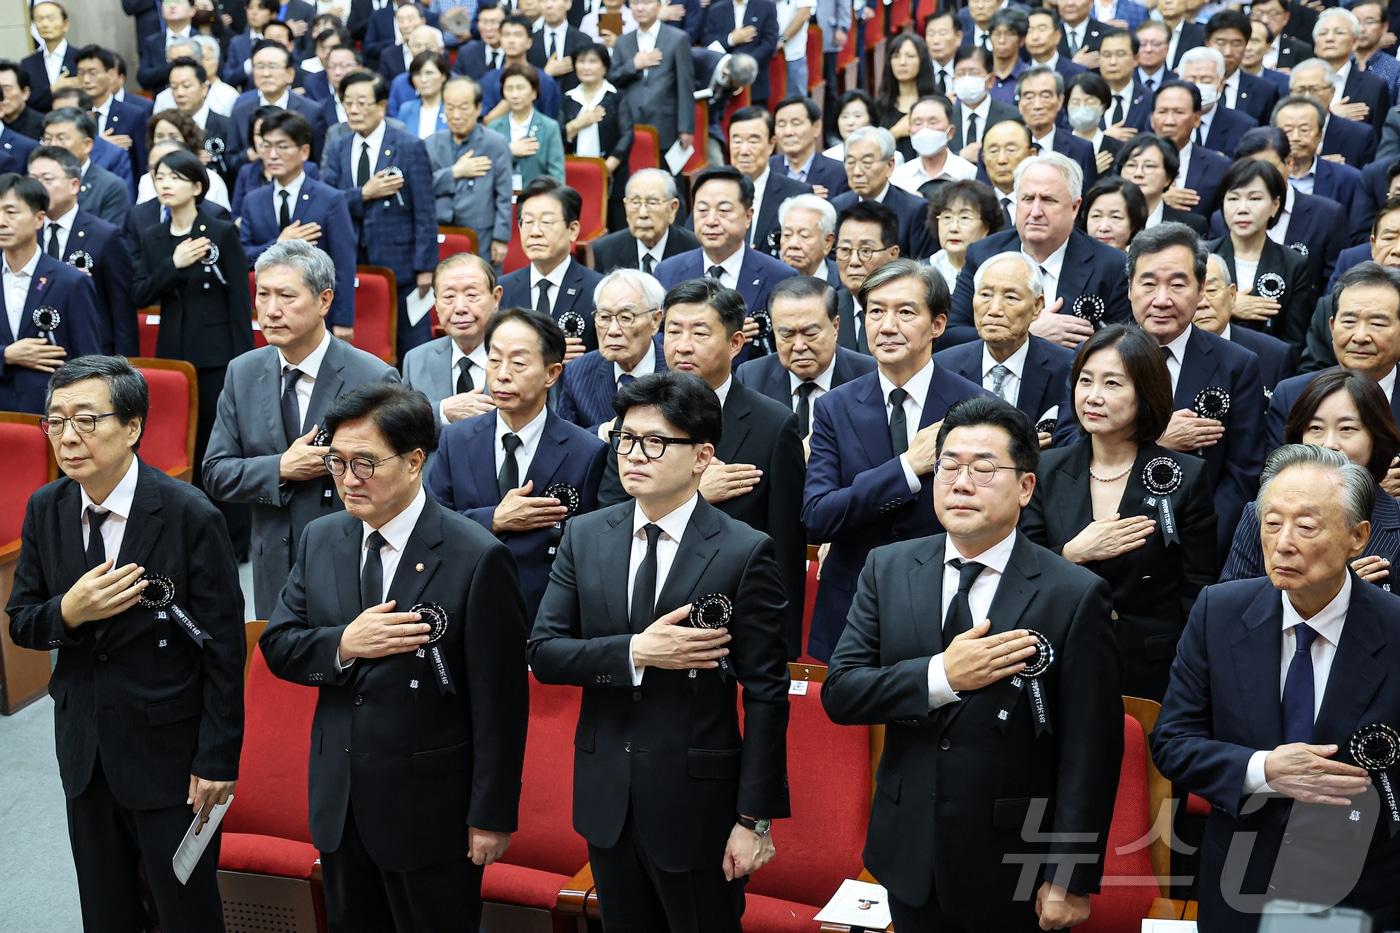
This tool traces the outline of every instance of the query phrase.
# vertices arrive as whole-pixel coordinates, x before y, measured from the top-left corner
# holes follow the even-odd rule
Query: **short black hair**
[[[311,146],[313,135],[310,124],[304,116],[294,111],[279,110],[263,119],[261,130],[261,136],[273,131],[279,131],[283,133],[297,146]]]
[[[765,107],[751,106],[740,107],[730,118],[728,124],[731,129],[734,123],[760,120],[764,122],[771,138],[775,131],[775,123],[774,114]]]
[[[928,221],[930,228],[936,232],[939,214],[957,205],[967,205],[978,213],[988,235],[999,232],[1005,224],[1005,216],[994,193],[989,186],[974,179],[965,179],[941,185],[929,198]]]
[[[1245,14],[1237,10],[1226,9],[1216,13],[1209,17],[1205,25],[1205,35],[1207,42],[1218,32],[1225,30],[1234,30],[1240,33],[1247,42],[1253,33],[1249,17]]]
[[[838,313],[838,306],[836,294],[833,288],[824,281],[813,276],[804,276],[800,275],[786,278],[773,287],[768,300],[769,312],[778,300],[805,300],[817,298],[822,299],[828,320],[835,320]]]
[[[525,78],[537,95],[540,89],[539,71],[528,62],[514,62],[504,65],[500,72],[500,82],[503,88],[505,80],[511,77]]]
[[[33,212],[47,212],[49,205],[49,197],[43,184],[27,175],[16,173],[0,173],[0,198],[11,192]]]
[[[74,54],[75,65],[87,60],[98,60],[104,69],[110,71],[116,67],[116,60],[113,52],[95,44],[89,44],[78,48]]]
[[[72,86],[53,90],[52,97],[56,103],[59,99],[66,99],[70,98],[74,101],[68,106],[87,114],[91,112],[94,105],[91,95],[76,86]]]
[[[1153,110],[1158,99],[1162,93],[1175,89],[1182,90],[1188,93],[1192,102],[1193,112],[1200,113],[1202,109],[1202,102],[1199,88],[1194,84],[1178,79],[1163,82],[1154,94],[1152,100]]]
[[[546,367],[563,361],[566,350],[566,340],[563,331],[551,316],[538,310],[525,308],[511,308],[498,311],[488,321],[484,336],[484,344],[489,348],[493,335],[499,327],[512,321],[522,323],[535,331],[538,337],[540,352]]]
[[[691,199],[693,205],[701,189],[705,184],[715,181],[729,181],[738,185],[740,202],[745,209],[752,208],[754,199],[754,186],[752,180],[732,166],[725,165],[705,168],[695,174],[691,186]]]
[[[798,105],[803,108],[809,120],[814,123],[818,122],[823,118],[820,108],[809,96],[794,94],[787,97],[777,103],[772,112],[774,116],[782,110],[789,106]]]
[[[632,408],[653,407],[685,437],[698,443],[718,444],[721,438],[722,426],[722,410],[717,394],[697,376],[686,372],[662,371],[641,377],[619,388],[613,400],[614,409],[619,419],[624,419]]]
[[[28,74],[16,61],[8,59],[0,59],[0,72],[9,71],[15,75],[17,86],[22,90],[29,90],[31,86]]]
[[[1105,80],[1095,72],[1085,71],[1075,75],[1068,83],[1065,90],[1066,98],[1076,88],[1080,88],[1084,93],[1097,99],[1107,108],[1112,104],[1112,93]]]
[[[910,107],[910,114],[916,108],[924,104],[932,103],[940,107],[946,120],[952,122],[954,114],[952,101],[945,95],[937,92],[920,96]]]
[[[962,45],[955,52],[953,58],[954,68],[963,61],[976,59],[990,75],[993,70],[992,52],[977,45]]]
[[[58,146],[44,146],[40,145],[31,151],[26,166],[31,167],[36,160],[45,159],[53,161],[58,164],[67,178],[74,179],[82,178],[81,164],[76,157],[66,148]]]
[[[270,49],[275,50],[284,56],[287,68],[294,68],[294,60],[291,51],[280,43],[266,39],[262,39],[255,44],[252,49],[250,55],[250,60],[263,51]]]
[[[522,190],[517,198],[518,211],[522,213],[527,200],[537,197],[548,197],[556,201],[560,208],[566,225],[578,222],[581,216],[582,198],[578,191],[562,183],[552,176],[542,175],[534,179]]]
[[[285,112],[282,108],[274,105],[267,104],[258,106],[248,118],[248,123],[245,129],[248,135],[249,141],[255,135],[261,135],[261,129],[255,130],[259,123],[264,123],[273,115]]]
[[[1373,236],[1378,232],[1380,223],[1384,217],[1397,210],[1400,210],[1400,196],[1389,197],[1377,210],[1375,217],[1371,226],[1371,233]],[[1392,170],[1396,170],[1400,165],[1400,161],[1397,161],[1396,165],[1392,166]]]
[[[610,51],[607,46],[600,42],[591,42],[577,49],[574,58],[576,61],[586,54],[591,54],[597,57],[603,66],[605,71],[610,69],[612,60]]]
[[[445,79],[451,74],[450,65],[444,53],[429,49],[419,53],[412,59],[408,71],[411,78],[416,78],[424,67],[431,62]]]
[[[419,449],[429,454],[437,448],[437,418],[433,406],[422,392],[399,383],[375,381],[339,395],[324,416],[324,429],[333,437],[340,425],[369,417],[397,456]]]
[[[82,109],[74,107],[62,107],[53,110],[44,117],[42,126],[46,129],[53,125],[61,123],[71,123],[79,133],[90,140],[95,139],[97,135],[97,129],[95,121],[89,113]]]
[[[1027,14],[1013,8],[1008,7],[997,10],[988,21],[988,32],[994,31],[998,28],[1006,28],[1015,32],[1020,39],[1024,40],[1028,32],[1028,19]]]
[[[1115,27],[1110,27],[1101,32],[1099,40],[1101,45],[1103,41],[1113,38],[1125,36],[1130,39],[1132,55],[1136,57],[1140,50],[1140,41],[1135,31],[1131,31]]]
[[[1104,349],[1115,348],[1122,362],[1125,374],[1132,383],[1137,402],[1137,411],[1133,428],[1133,441],[1140,445],[1153,444],[1169,424],[1174,406],[1170,375],[1160,348],[1155,339],[1139,327],[1118,324],[1101,328],[1080,345],[1072,362],[1069,379],[1071,409],[1076,423],[1080,423],[1077,409],[1074,405],[1074,389],[1083,368],[1092,355]]]
[[[49,407],[54,391],[88,379],[103,379],[108,386],[112,410],[121,423],[128,425],[135,419],[141,419],[143,434],[149,408],[149,392],[146,379],[125,357],[92,354],[68,360],[52,373],[47,384],[45,400],[45,412]],[[132,448],[138,450],[140,443],[139,434]]]
[[[200,157],[189,151],[183,150],[176,150],[160,158],[150,169],[154,181],[155,173],[162,165],[186,181],[199,184],[201,189],[195,196],[196,203],[201,205],[209,190],[209,174]]]
[[[1159,254],[1169,248],[1179,246],[1185,247],[1193,253],[1193,270],[1198,286],[1204,283],[1209,253],[1202,240],[1191,227],[1179,222],[1168,221],[1156,224],[1142,231],[1133,238],[1127,251],[1127,271],[1130,288],[1137,264],[1142,256]]]
[[[173,73],[176,68],[188,68],[192,70],[201,83],[207,83],[209,79],[208,73],[203,64],[190,57],[182,56],[172,61],[169,66],[169,72]]]
[[[343,77],[340,84],[340,91],[342,99],[352,86],[361,83],[371,83],[375,102],[380,103],[387,102],[389,94],[388,82],[380,74],[364,70],[353,70]]]
[[[1151,132],[1144,132],[1133,137],[1123,146],[1115,160],[1112,170],[1114,174],[1122,175],[1126,162],[1136,157],[1148,148],[1156,149],[1161,157],[1164,171],[1169,183],[1175,180],[1180,170],[1180,157],[1175,145],[1163,137]]]
[[[1004,430],[1008,436],[1009,454],[1019,474],[1034,473],[1039,465],[1040,452],[1038,437],[1028,416],[1015,407],[1002,399],[988,396],[975,396],[955,404],[945,415],[938,432],[936,442],[936,453],[941,456],[947,436],[953,429],[985,425]]]
[[[1286,161],[1291,153],[1291,145],[1283,132],[1270,124],[1249,129],[1240,138],[1236,146],[1235,155],[1236,159],[1242,159],[1270,150]]]
[[[507,25],[515,25],[525,29],[530,34],[533,30],[533,24],[531,20],[522,14],[516,13],[505,16],[499,28],[503,28]]]
[[[708,276],[682,281],[667,291],[662,308],[667,311],[677,304],[706,304],[715,311],[728,339],[743,328],[747,312],[745,301],[739,292],[723,285]]]
[[[886,248],[895,245],[899,242],[899,218],[893,209],[882,203],[872,200],[858,200],[842,210],[838,216],[836,228],[838,235],[841,228],[848,220],[876,224],[880,229],[882,246]]]

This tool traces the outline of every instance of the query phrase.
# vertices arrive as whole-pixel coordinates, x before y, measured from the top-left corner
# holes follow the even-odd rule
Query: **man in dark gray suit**
[[[45,116],[42,144],[60,146],[71,152],[80,162],[82,170],[78,200],[79,208],[123,228],[132,205],[130,195],[125,182],[112,172],[96,164],[91,155],[97,134],[96,123],[90,115],[74,108],[64,108]]]
[[[478,252],[498,265],[504,261],[512,230],[512,161],[505,138],[479,122],[482,94],[480,84],[474,78],[459,76],[448,81],[442,90],[442,104],[448,128],[424,140],[432,170],[437,223],[471,228],[478,233]]]
[[[451,256],[441,262],[434,273],[434,289],[438,319],[446,335],[413,349],[405,356],[402,366],[403,382],[427,395],[442,426],[486,412],[496,407],[487,392],[486,364],[487,354],[483,339],[487,322],[497,310],[502,293],[492,266],[478,255],[463,253]]]
[[[632,109],[635,122],[654,126],[658,129],[660,149],[663,155],[679,140],[683,147],[695,144],[694,65],[689,38],[683,30],[657,21],[661,5],[657,0],[634,0],[631,7],[638,28],[620,37],[614,46],[608,79],[621,93]]]
[[[638,269],[651,274],[661,261],[699,247],[699,242],[693,232],[675,223],[680,204],[674,177],[664,169],[650,168],[639,171],[627,180],[624,203],[628,227],[608,234],[593,242],[593,269],[605,272],[621,268]]]
[[[373,381],[399,381],[398,373],[382,361],[329,334],[324,320],[334,298],[335,268],[328,254],[302,240],[277,242],[258,258],[255,303],[259,325],[270,346],[239,355],[229,365],[203,467],[204,486],[211,499],[252,503],[252,543],[255,613],[267,619],[288,576],[301,532],[311,520],[342,508],[322,459],[330,449],[317,436],[326,410],[341,394]]]

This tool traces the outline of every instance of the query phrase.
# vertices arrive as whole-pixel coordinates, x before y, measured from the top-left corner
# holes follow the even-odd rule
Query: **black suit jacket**
[[[1239,72],[1239,85],[1233,109],[1253,119],[1256,125],[1268,125],[1271,121],[1273,108],[1280,98],[1279,90],[1270,80],[1244,72],[1241,68]]]
[[[22,59],[19,64],[28,77],[30,93],[28,106],[37,111],[46,113],[52,109],[52,91],[41,48]],[[76,76],[76,53],[79,48],[70,41],[65,51],[60,75]]]
[[[1199,236],[1204,237],[1208,234],[1210,225],[1205,217],[1200,214],[1187,211],[1181,211],[1164,203],[1162,221],[1178,222],[1186,224],[1194,230]]]
[[[453,72],[457,74],[464,74],[479,80],[487,71],[493,70],[486,57],[487,46],[481,39],[474,39],[462,45],[459,49],[453,67]]]
[[[312,841],[323,852],[338,850],[352,795],[357,832],[370,856],[385,870],[408,871],[465,857],[468,826],[507,833],[515,830],[528,714],[528,688],[523,651],[526,628],[514,563],[506,547],[475,523],[444,508],[428,497],[387,588],[400,612],[419,603],[435,603],[447,613],[449,627],[438,643],[453,689],[443,689],[432,667],[434,658],[409,652],[372,660],[358,658],[342,671],[336,661],[345,627],[359,615],[364,524],[344,511],[311,522],[300,539],[297,558],[259,643],[273,674],[320,690],[312,728],[309,781],[309,812]]]
[[[849,190],[848,181],[843,164],[818,152],[813,155],[811,163],[808,168],[806,184],[812,186],[821,186],[826,187],[828,198],[833,198]],[[770,159],[770,167],[775,173],[791,177],[786,157],[781,154],[775,154]]]
[[[1179,68],[1181,58],[1187,50],[1206,45],[1204,24],[1192,22],[1185,22],[1182,26],[1182,31],[1175,52],[1168,64],[1169,69],[1175,70]]]
[[[1316,303],[1315,286],[1307,280],[1307,259],[1292,249],[1281,246],[1266,238],[1259,259],[1253,288],[1248,292],[1258,294],[1265,276],[1271,275],[1276,277],[1267,281],[1269,285],[1277,285],[1278,279],[1282,280],[1283,290],[1278,299],[1281,305],[1280,313],[1262,325],[1243,320],[1235,323],[1258,330],[1284,341],[1301,351],[1312,311]],[[1232,239],[1228,236],[1206,242],[1207,248],[1223,258],[1228,266],[1232,281],[1239,282],[1236,270]],[[1241,285],[1240,292],[1247,290]]]
[[[1098,50],[1103,33],[1109,28],[1107,25],[1090,17],[1087,21],[1081,50]],[[1061,29],[1062,34],[1058,47],[1058,54],[1064,59],[1072,60],[1073,54],[1069,47],[1067,33],[1069,28],[1067,24],[1062,24]]]
[[[854,296],[845,287],[837,287],[839,328],[838,333],[838,345],[843,348],[864,354],[869,355],[868,338],[864,329],[863,316],[856,317]]]
[[[1217,204],[1217,191],[1230,165],[1230,160],[1212,149],[1194,145],[1191,148],[1190,160],[1183,186],[1198,193],[1200,200],[1196,206],[1191,211],[1207,219]]]
[[[929,223],[928,217],[929,203],[925,198],[908,192],[892,184],[887,186],[886,192],[881,203],[895,211],[899,219],[899,241],[901,258],[926,259],[934,254],[938,248],[936,231]],[[862,199],[852,190],[833,198],[831,203],[838,213]]]
[[[1377,143],[1377,136],[1370,124],[1346,119],[1335,115],[1329,115],[1327,126],[1318,155],[1341,155],[1347,164],[1363,172],[1376,155]]]
[[[1365,102],[1370,109],[1367,119],[1377,136],[1381,134],[1390,105],[1389,90],[1384,80],[1360,69],[1353,58],[1352,66],[1348,74],[1342,93],[1350,102]]]
[[[139,356],[139,340],[137,332],[136,309],[131,287],[133,272],[132,259],[120,229],[94,215],[80,209],[74,218],[63,260],[72,265],[84,264],[88,255],[93,259],[88,271],[97,292],[97,306],[104,352],[130,356]],[[40,241],[41,247],[47,242],[46,230]]]
[[[707,594],[724,594],[733,602],[728,661],[735,677],[723,677],[714,669],[690,672],[645,668],[640,685],[632,685],[628,581],[635,503],[630,500],[569,521],[530,640],[529,661],[537,680],[583,687],[583,700],[575,741],[573,826],[592,846],[613,847],[629,819],[649,859],[665,872],[715,869],[738,813],[772,819],[789,816],[785,746],[789,684],[783,640],[784,588],[771,539],[701,500],[696,503],[666,579],[658,588],[654,619]],[[745,727],[740,732],[736,688],[741,684]]]
[[[1213,507],[1201,460],[1150,444],[1140,447],[1118,507],[1120,517],[1145,516],[1156,520],[1156,528],[1141,547],[1113,558],[1083,565],[1109,582],[1117,624],[1117,639],[1123,663],[1123,693],[1161,702],[1177,642],[1199,590],[1214,581],[1217,569]],[[1087,438],[1071,446],[1046,451],[1042,456],[1032,501],[1022,515],[1021,530],[1031,541],[1058,552],[1093,521],[1090,469],[1091,445]],[[1181,488],[1169,496],[1179,539],[1168,544],[1159,518],[1157,503],[1149,495],[1141,477],[1148,462],[1166,456],[1181,469]]]
[[[5,128],[37,141],[42,135],[43,127],[43,115],[30,106],[26,106],[14,120],[5,123]]]
[[[1256,120],[1246,113],[1230,109],[1217,103],[1205,142],[1207,147],[1231,160],[1240,139],[1244,133],[1258,125]]]
[[[1274,388],[1297,371],[1299,349],[1265,333],[1240,326],[1231,326],[1229,339],[1255,354],[1259,363],[1261,379],[1266,397],[1271,397]]]
[[[593,44],[591,37],[576,29],[577,23],[567,23],[565,29],[563,48],[556,49],[556,55],[563,57],[572,57]],[[545,69],[547,58],[544,28],[534,32],[532,45],[526,54],[527,61],[539,69]],[[557,78],[561,92],[566,92],[580,83],[572,71]]]
[[[607,91],[599,104],[605,111],[605,117],[597,124],[600,146],[601,158],[617,157],[621,164],[608,178],[609,200],[621,202],[628,177],[629,157],[633,142],[633,118],[630,108],[616,91]],[[582,110],[581,104],[566,94],[562,99],[559,125],[562,133],[565,125],[578,117]],[[577,136],[574,140],[564,139],[567,155],[576,155],[577,140]]]
[[[1102,580],[1018,535],[989,611],[994,634],[1029,624],[1051,639],[1056,659],[1041,678],[1052,732],[1037,738],[1029,698],[1007,681],[970,693],[936,710],[929,710],[928,665],[945,647],[936,614],[942,602],[945,534],[887,545],[872,551],[861,573],[848,624],[836,648],[822,693],[823,703],[834,722],[886,725],[863,862],[895,898],[917,906],[935,898],[940,911],[964,929],[1019,931],[1039,930],[1032,900],[1012,896],[1020,870],[1002,861],[1010,853],[1032,854],[1047,876],[1058,870],[1070,891],[1084,895],[1098,890],[1121,758],[1123,719],[1108,587]],[[1011,701],[1004,726],[997,715]]]
[[[1004,120],[1022,121],[1016,107],[991,99],[986,120],[980,121],[977,127],[977,141],[981,140],[988,127]],[[950,133],[949,150],[957,154],[966,145],[963,140],[963,118],[961,104],[954,104]]]
[[[792,391],[789,371],[782,366],[780,358],[774,353],[743,363],[735,372],[735,379],[761,394],[795,411],[796,397]],[[831,384],[832,389],[874,370],[877,364],[872,356],[838,346],[834,357]]]
[[[750,229],[752,248],[775,258],[780,258],[781,248],[781,225],[779,219],[779,206],[789,198],[813,192],[811,185],[797,181],[770,168],[762,200],[757,206]]]
[[[1059,406],[1058,419],[1072,419],[1072,402],[1067,393],[1068,379],[1074,356],[1073,351],[1033,335],[1028,335],[1029,344],[1022,374],[1016,405],[1035,425],[1051,407]],[[984,343],[980,338],[942,351],[934,355],[935,364],[947,368],[973,383],[983,386],[984,376],[982,370]]]
[[[550,313],[557,323],[566,312],[581,316],[585,326],[582,338],[588,351],[597,349],[597,333],[592,320],[594,309],[593,299],[595,287],[603,276],[571,258],[560,288],[550,288]],[[500,281],[503,291],[501,307],[536,307],[539,292],[530,288],[531,265],[526,266],[503,277]]]
[[[20,554],[9,604],[10,636],[17,645],[47,652],[57,648],[57,663],[48,687],[54,703],[57,756],[66,797],[75,799],[88,787],[100,749],[103,776],[118,804],[134,810],[184,806],[192,774],[208,780],[236,780],[243,729],[243,600],[237,566],[222,516],[200,490],[141,463],[130,514],[115,566],[136,563],[173,581],[175,602],[208,637],[201,648],[174,617],[157,618],[157,611],[136,606],[116,616],[69,629],[61,618],[61,598],[87,570],[81,523],[81,487],[64,477],[37,490],[27,503]]]
[[[637,246],[638,242],[628,229],[622,229],[595,240],[592,245],[592,265],[595,270],[608,271],[619,268],[639,269]],[[678,224],[670,226],[662,260],[699,248],[699,242],[694,233]]]

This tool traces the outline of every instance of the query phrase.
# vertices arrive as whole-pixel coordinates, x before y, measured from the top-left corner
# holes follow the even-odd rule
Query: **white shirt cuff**
[[[959,696],[951,687],[947,678],[944,653],[931,657],[928,669],[928,683],[929,707],[931,711],[959,700]]]
[[[1266,778],[1265,762],[1269,752],[1265,750],[1259,750],[1252,754],[1248,762],[1243,789],[1244,796],[1248,796],[1259,793],[1274,793],[1273,789],[1269,785]]]
[[[900,455],[899,459],[910,493],[916,495],[921,491],[921,480],[912,468],[906,451],[906,453]]]
[[[354,662],[353,658],[347,661],[342,661],[338,649],[335,657],[336,673],[342,673],[350,668]]]
[[[445,398],[438,403],[438,412],[441,423],[444,427],[450,423],[448,418],[445,413]]]
[[[728,51],[719,40],[716,40],[711,42],[707,48],[722,55]]]
[[[637,687],[641,685],[644,669],[638,669],[635,660],[634,650],[635,646],[635,641],[638,635],[633,635],[629,642],[629,662],[631,669],[632,686]]]

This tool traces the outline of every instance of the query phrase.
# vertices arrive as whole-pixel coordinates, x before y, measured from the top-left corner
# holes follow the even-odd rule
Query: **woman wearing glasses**
[[[1005,217],[988,185],[972,180],[963,180],[942,185],[931,200],[929,211],[930,225],[936,227],[941,249],[930,258],[929,262],[944,280],[951,294],[965,262],[968,247],[983,238],[1002,229]]]
[[[1125,694],[1161,701],[1179,637],[1197,593],[1215,578],[1215,519],[1201,459],[1162,448],[1154,442],[1167,425],[1173,409],[1170,377],[1157,343],[1139,328],[1116,325],[1101,329],[1080,346],[1071,369],[1074,415],[1086,437],[1073,445],[1048,451],[1042,456],[1035,491],[1021,521],[1021,530],[1032,540],[1101,575],[1112,587]]]

